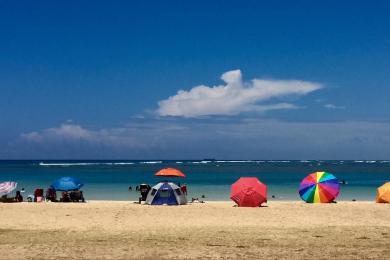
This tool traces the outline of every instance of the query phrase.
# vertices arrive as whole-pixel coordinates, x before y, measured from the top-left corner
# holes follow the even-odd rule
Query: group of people
[[[52,188],[48,188],[44,195],[44,190],[40,188],[36,188],[38,189],[35,189],[34,194],[32,195],[27,196],[27,201],[30,202],[40,202],[45,201],[58,202],[56,190]],[[66,192],[62,192],[61,195],[59,202],[85,202],[85,199],[82,191],[80,190],[73,190],[75,191]],[[24,188],[20,191],[16,191],[15,197],[9,197],[6,195],[1,196],[0,198],[0,202],[9,202],[7,203],[16,202],[23,202],[24,200],[23,195],[22,197],[22,192],[24,192]]]
[[[61,195],[60,202],[85,202],[84,195],[83,197],[83,192],[80,190],[74,190],[76,191],[66,192],[62,192]]]
[[[16,190],[16,194],[15,197],[9,197],[6,195],[1,196],[0,198],[0,202],[9,202],[7,203],[14,202],[23,202],[23,197],[21,193],[22,192],[18,190],[17,192]]]

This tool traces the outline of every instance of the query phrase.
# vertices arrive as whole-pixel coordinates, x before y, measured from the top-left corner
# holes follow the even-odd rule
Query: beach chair
[[[147,196],[151,188],[151,186],[147,184],[142,184],[139,186],[139,190],[141,194],[141,197],[139,197],[139,203],[141,204],[142,201],[146,201]]]
[[[85,202],[85,200],[83,196],[83,192],[79,190],[74,191],[70,192],[70,200],[73,202]]]
[[[60,197],[60,202],[71,202],[70,197],[68,192],[62,192],[61,199]]]
[[[56,190],[52,188],[48,188],[46,191],[45,198],[46,201],[56,202],[57,200]]]
[[[33,194],[29,194],[26,199],[27,199],[27,202],[31,202],[35,201],[35,198]]]
[[[42,202],[43,200],[43,196],[44,190],[40,188],[36,188],[38,189],[35,189],[34,194],[34,202]]]

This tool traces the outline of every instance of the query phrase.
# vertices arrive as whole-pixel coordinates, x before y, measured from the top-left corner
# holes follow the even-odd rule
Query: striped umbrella
[[[301,198],[308,203],[328,203],[334,201],[338,195],[340,190],[339,183],[338,179],[332,174],[327,172],[314,172],[305,177],[300,184],[299,193]]]
[[[7,194],[11,192],[15,189],[16,189],[17,185],[17,183],[15,182],[8,181],[6,182],[0,183],[0,196],[6,195]]]

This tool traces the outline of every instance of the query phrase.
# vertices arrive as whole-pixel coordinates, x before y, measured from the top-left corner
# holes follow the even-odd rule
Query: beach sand
[[[128,202],[107,202],[98,201],[81,204],[41,203],[0,204],[0,259],[160,259],[314,259],[387,259],[390,255],[390,205],[370,202],[340,202],[336,204],[306,204],[302,202],[269,202],[266,207],[256,208],[237,208],[230,202],[210,202],[180,206],[154,206],[140,205]]]

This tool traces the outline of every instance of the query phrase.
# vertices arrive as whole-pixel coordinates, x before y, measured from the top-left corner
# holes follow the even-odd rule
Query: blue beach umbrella
[[[79,181],[78,179],[71,177],[62,177],[51,184],[51,185],[55,190],[60,191],[68,191],[77,190],[81,188],[84,184]]]

